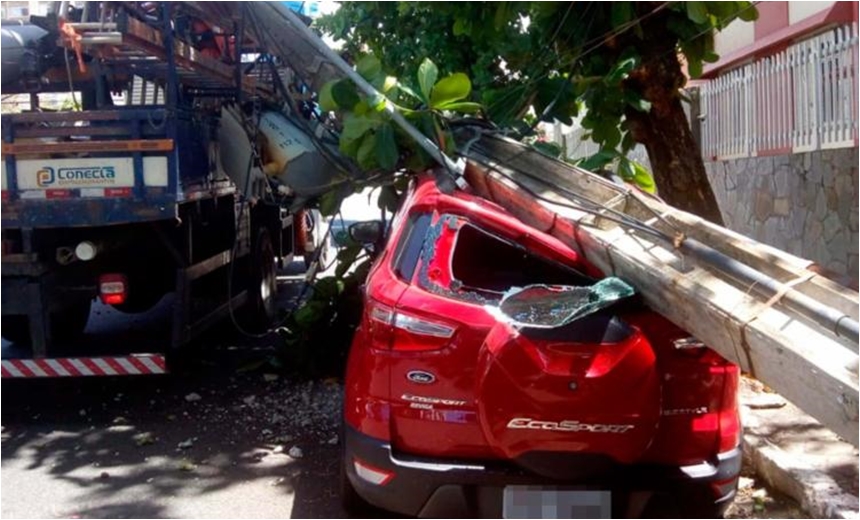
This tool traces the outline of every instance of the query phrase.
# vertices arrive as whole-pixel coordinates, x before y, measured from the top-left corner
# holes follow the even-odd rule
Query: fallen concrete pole
[[[858,446],[858,363],[856,329],[858,314],[858,295],[816,275],[806,261],[735,234],[666,205],[660,201],[545,156],[514,141],[488,135],[468,145],[466,178],[476,193],[505,207],[525,222],[567,243],[602,272],[620,277],[635,287],[650,306],[787,398],[853,445]],[[767,283],[753,280],[714,258],[728,258]],[[703,248],[709,255],[699,254]]]

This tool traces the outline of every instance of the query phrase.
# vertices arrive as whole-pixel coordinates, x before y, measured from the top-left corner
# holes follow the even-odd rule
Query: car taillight
[[[99,277],[99,295],[102,302],[109,305],[118,305],[124,303],[127,297],[128,285],[126,276],[122,274],[114,273],[104,274]]]
[[[707,370],[711,377],[717,376],[722,380],[723,386],[719,410],[703,414],[693,419],[691,425],[693,432],[698,433],[717,433],[719,440],[718,450],[720,453],[732,450],[740,444],[742,429],[739,416],[737,395],[738,391],[739,367],[727,361],[716,352],[694,338],[682,338],[674,341],[675,350],[678,355],[691,358],[704,365],[708,365]]]
[[[369,304],[370,330],[371,346],[377,349],[388,349],[400,351],[414,351],[437,350],[446,346],[450,338],[454,335],[456,328],[450,325],[401,311],[395,311],[391,307],[371,300]]]
[[[720,415],[720,452],[724,452],[735,448],[740,445],[742,433],[742,426],[738,406],[738,393],[740,370],[738,366],[734,364],[726,363],[720,367],[711,367],[712,371],[718,368],[722,369],[724,376],[724,383],[722,403],[722,407]]]

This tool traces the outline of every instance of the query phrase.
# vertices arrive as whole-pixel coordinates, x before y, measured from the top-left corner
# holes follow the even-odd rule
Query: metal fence
[[[856,24],[837,27],[793,45],[782,51],[722,74],[701,87],[702,128],[702,151],[706,160],[801,152],[827,148],[851,147],[856,145],[858,132],[857,126],[858,96],[857,87],[858,33]]]

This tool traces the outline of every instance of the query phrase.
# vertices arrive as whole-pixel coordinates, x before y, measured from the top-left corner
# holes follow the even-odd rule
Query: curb
[[[805,512],[815,518],[860,519],[860,505],[856,491],[858,459],[856,448],[840,439],[809,416],[783,400],[775,409],[759,409],[748,406],[758,397],[745,388],[741,392],[741,399],[744,430],[744,459],[770,487],[796,500]]]

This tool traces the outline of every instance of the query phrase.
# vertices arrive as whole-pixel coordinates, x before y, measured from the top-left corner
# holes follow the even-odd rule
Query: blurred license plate
[[[611,518],[611,491],[587,491],[537,486],[506,486],[503,493],[503,518]]]

